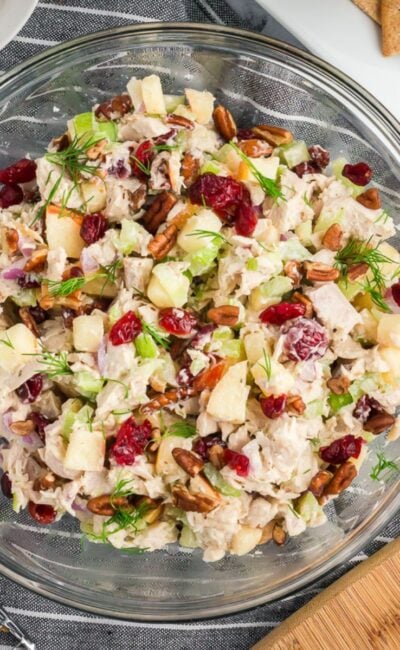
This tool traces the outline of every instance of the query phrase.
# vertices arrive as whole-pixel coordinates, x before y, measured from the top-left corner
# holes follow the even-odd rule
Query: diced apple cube
[[[156,75],[150,75],[150,76],[143,78],[141,88],[142,95],[146,113],[160,114],[162,115],[166,114],[166,108],[160,78]]]
[[[100,471],[104,468],[105,450],[105,439],[101,431],[90,431],[89,428],[79,428],[73,430],[70,435],[68,447],[66,452],[64,464],[67,469],[81,471]]]
[[[206,231],[218,233],[220,232],[222,225],[221,220],[209,209],[203,208],[197,214],[191,217],[186,223],[180,232],[177,240],[180,247],[185,251],[189,253],[193,253],[205,248],[212,240],[212,238],[206,239],[200,235],[196,235],[196,231]]]
[[[7,372],[12,372],[25,363],[32,361],[33,357],[23,355],[32,355],[39,352],[39,347],[38,340],[24,324],[20,323],[11,327],[0,333],[0,341],[4,341],[0,345],[0,367]]]
[[[384,314],[379,321],[378,325],[377,334],[377,340],[381,345],[390,346],[400,347],[400,314]]]
[[[260,542],[262,535],[262,528],[253,528],[242,524],[232,538],[230,548],[231,553],[240,556],[248,553],[255,548],[256,545]]]
[[[214,106],[214,97],[209,91],[200,91],[193,89],[185,89],[185,94],[191,111],[194,115],[197,122],[201,124],[207,124],[211,119]]]
[[[133,105],[136,111],[139,109],[143,102],[142,85],[142,81],[132,77],[127,85],[127,90],[129,94]]]
[[[182,273],[186,266],[179,262],[166,262],[168,263],[158,264],[153,268],[147,291],[148,296],[155,305],[160,308],[174,307],[178,308],[183,306],[186,302],[190,285],[190,280]]]
[[[98,182],[91,181],[93,182],[83,182],[80,186],[81,193],[85,206],[85,212],[92,213],[98,212],[104,209],[106,204],[106,186],[102,181]]]
[[[382,373],[382,377],[384,381],[394,386],[400,386],[400,348],[395,347],[391,347],[379,346],[379,353],[381,357],[386,363],[389,371]]]
[[[158,448],[155,466],[155,470],[156,474],[166,477],[170,476],[174,481],[179,479],[184,480],[188,477],[184,470],[179,467],[172,456],[172,450],[177,447],[189,450],[191,449],[192,443],[190,439],[183,439],[176,436],[168,436],[162,439]]]
[[[82,315],[75,318],[73,322],[73,341],[75,349],[84,352],[97,352],[104,335],[104,330],[103,317],[99,314],[92,314],[88,315]]]
[[[49,206],[46,211],[46,230],[47,242],[50,250],[60,247],[64,249],[69,258],[78,259],[85,244],[80,235],[81,219],[80,215],[76,215],[67,210],[62,210],[56,206]]]
[[[245,422],[247,398],[250,388],[246,385],[247,365],[247,360],[231,366],[212,391],[207,406],[207,411],[215,420],[235,423],[238,424]]]
[[[100,277],[90,280],[82,287],[82,291],[90,295],[100,295],[104,297],[108,297],[113,298],[118,294],[118,290],[116,284],[108,281],[105,279]]]
[[[247,334],[244,338],[244,345],[247,358],[250,364],[252,365],[258,361],[259,359],[263,357],[263,351],[265,348],[265,340],[263,332],[254,332]]]

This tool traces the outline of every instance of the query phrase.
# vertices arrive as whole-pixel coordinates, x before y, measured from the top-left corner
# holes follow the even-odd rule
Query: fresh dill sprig
[[[320,445],[321,441],[320,438],[316,437],[311,437],[313,438],[309,438],[308,440],[312,446],[315,446]]]
[[[296,518],[300,518],[300,515],[294,508],[291,504],[288,504],[288,507],[289,509]]]
[[[118,258],[111,263],[105,266],[101,266],[101,270],[96,273],[96,277],[104,277],[107,282],[112,283],[116,283],[118,271],[122,268],[122,259]]]
[[[150,165],[144,165],[136,156],[132,154],[130,157],[134,162],[141,172],[142,171],[146,176],[150,176],[151,172],[150,167]]]
[[[85,173],[91,175],[97,175],[99,169],[94,165],[88,164],[87,153],[90,148],[102,139],[102,137],[96,137],[85,133],[80,136],[76,136],[64,150],[48,153],[44,156],[48,161],[60,167],[63,173],[67,173],[75,185],[77,184],[81,174]]]
[[[265,372],[268,379],[269,380],[271,379],[272,371],[271,357],[267,354],[265,350],[263,350],[263,354],[264,362],[263,364],[259,362],[258,364]]]
[[[88,538],[94,541],[100,541],[104,543],[109,542],[109,536],[123,530],[134,533],[137,532],[137,528],[148,508],[148,504],[144,503],[133,509],[133,510],[119,507],[115,508],[114,514],[107,519],[103,524],[101,533],[97,535],[93,533],[87,533]]]
[[[370,295],[371,299],[378,308],[387,313],[391,313],[391,310],[388,305],[384,299],[380,290],[371,280],[367,278],[364,284],[360,285],[363,291]]]
[[[0,343],[8,347],[13,350],[15,349],[15,347],[11,341],[9,337],[9,336],[8,332],[7,332],[4,339],[0,339]]]
[[[193,437],[196,433],[196,429],[195,425],[185,420],[175,422],[165,429],[162,435],[163,438],[173,436],[184,438],[188,438]]]
[[[379,480],[381,473],[387,470],[400,472],[400,466],[395,462],[391,460],[387,460],[383,452],[377,452],[377,463],[372,469],[370,475],[371,479],[375,480]]]
[[[158,144],[159,145],[154,145],[152,146],[152,150],[156,152],[171,151],[177,150],[179,148],[178,145]]]
[[[248,166],[255,177],[259,183],[264,192],[275,200],[280,199],[285,200],[283,194],[276,181],[267,177],[260,172],[248,156],[234,143],[230,140],[229,144],[236,152]]]
[[[308,207],[312,209],[312,205],[310,201],[307,197],[306,192],[304,192],[303,197],[302,197],[304,202]]]
[[[375,223],[383,222],[381,223],[385,224],[390,217],[390,215],[385,208],[375,220]]]
[[[169,348],[170,342],[169,335],[156,326],[148,323],[142,320],[142,326],[143,332],[151,336],[157,344],[167,350]]]
[[[68,354],[65,352],[57,352],[53,353],[43,349],[42,353],[33,356],[39,356],[38,363],[44,366],[43,371],[50,380],[60,376],[68,375],[72,375],[73,373],[68,361]]]
[[[117,384],[121,385],[124,389],[124,399],[127,399],[129,395],[129,386],[125,383],[119,380],[114,379],[106,377],[103,377],[104,381],[117,383]]]
[[[50,295],[54,297],[64,297],[69,295],[82,288],[89,279],[84,276],[80,276],[78,277],[72,277],[66,280],[56,281],[58,280],[45,280],[44,282],[48,287]]]
[[[52,202],[56,194],[63,179],[63,173],[57,179],[50,191],[48,196],[43,205],[39,209],[34,218],[29,225],[31,228],[36,222],[40,220],[45,213],[48,207]],[[47,185],[51,177],[52,172],[51,170],[46,181],[46,185]]]
[[[187,236],[195,236],[201,238],[207,238],[211,239],[212,243],[218,244],[223,243],[227,245],[231,246],[230,242],[225,238],[225,236],[220,233],[201,229],[197,229],[192,232]]]
[[[113,500],[119,497],[126,497],[135,494],[134,490],[133,490],[127,486],[131,485],[133,483],[132,479],[121,479],[117,481],[117,482],[110,496],[111,504]]]

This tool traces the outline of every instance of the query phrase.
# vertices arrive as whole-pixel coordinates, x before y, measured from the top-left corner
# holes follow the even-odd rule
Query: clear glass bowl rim
[[[251,45],[251,51],[257,50],[262,57],[264,45],[275,51],[285,53],[302,61],[307,68],[324,74],[324,80],[342,92],[351,93],[353,102],[357,102],[375,123],[382,128],[386,137],[400,156],[400,122],[375,98],[364,88],[338,69],[319,58],[284,42],[247,30],[217,25],[186,22],[156,22],[143,25],[131,25],[99,31],[61,43],[29,58],[0,77],[0,96],[6,88],[12,89],[13,83],[30,71],[63,55],[71,54],[82,47],[126,36],[154,35],[167,33],[174,34],[176,43],[180,34],[194,33],[199,37],[204,36],[221,35],[234,38],[236,42],[242,42],[244,47]],[[345,545],[337,551],[325,562],[321,562],[314,567],[303,572],[299,577],[267,594],[258,594],[241,603],[227,603],[213,609],[197,610],[195,616],[190,612],[181,611],[175,615],[160,610],[154,614],[135,612],[115,612],[94,604],[92,599],[86,601],[81,589],[72,590],[44,579],[40,582],[25,574],[22,568],[18,569],[5,558],[0,558],[0,574],[34,592],[66,605],[96,614],[130,620],[149,621],[180,621],[192,619],[201,619],[231,614],[284,598],[309,585],[355,555],[384,528],[400,508],[400,495],[397,484],[393,484],[379,510],[375,511],[356,529],[347,536]]]

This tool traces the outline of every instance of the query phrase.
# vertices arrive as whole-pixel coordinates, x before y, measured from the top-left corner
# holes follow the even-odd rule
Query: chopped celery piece
[[[117,303],[113,305],[109,308],[108,314],[108,318],[111,325],[113,324],[123,316],[121,315],[123,315],[121,306]]]
[[[185,96],[183,95],[168,95],[164,94],[164,99],[167,113],[173,113],[179,105],[183,105],[185,102]]]
[[[217,175],[221,173],[222,169],[221,165],[217,162],[212,160],[208,160],[201,166],[200,170],[200,174],[211,173]]]
[[[331,226],[335,223],[342,224],[344,217],[343,209],[334,214],[324,215],[323,211],[319,216],[314,228],[314,233],[325,233],[328,229]]]
[[[258,262],[256,258],[252,257],[248,259],[246,263],[246,268],[251,271],[257,271],[258,267]]]
[[[349,392],[353,398],[354,401],[358,400],[363,394],[367,394],[377,389],[379,385],[378,375],[370,374],[359,380],[354,380],[349,388]]]
[[[219,247],[218,244],[213,243],[209,240],[207,240],[203,248],[187,255],[183,260],[190,263],[189,270],[192,276],[198,276],[209,272],[213,268],[215,260],[218,254]]]
[[[98,378],[88,371],[81,371],[74,374],[74,383],[76,387],[80,394],[89,399],[94,399],[97,394],[102,390],[104,382],[102,378]]]
[[[72,118],[68,123],[68,128],[71,139],[79,138],[86,134],[93,135],[95,121],[93,112],[87,112],[85,113],[79,114]]]
[[[324,407],[324,401],[319,399],[317,399],[308,403],[306,409],[305,414],[304,414],[307,419],[312,419],[316,417],[321,416],[323,415]]]
[[[299,260],[301,261],[309,259],[312,255],[301,243],[296,237],[294,237],[279,243],[279,250],[283,261],[292,260]]]
[[[188,548],[196,548],[198,545],[197,539],[195,534],[189,526],[184,525],[181,532],[179,540],[179,544],[183,547]]]
[[[227,326],[220,326],[213,332],[212,336],[212,340],[215,341],[226,341],[231,340],[235,337],[231,328]]]
[[[32,289],[25,289],[16,292],[12,297],[12,301],[20,307],[35,306],[37,301],[36,292]]]
[[[295,229],[295,233],[299,239],[303,246],[312,246],[312,239],[311,241],[312,234],[312,220],[308,220],[300,223]]]
[[[82,408],[83,404],[81,400],[77,399],[72,399],[74,400],[70,400],[70,405],[68,409],[63,416],[62,421],[62,426],[61,430],[63,437],[68,438],[78,413]]]
[[[352,282],[347,279],[342,279],[337,283],[339,288],[345,297],[351,302],[355,297],[357,295],[362,292],[362,287],[359,282]]]
[[[280,297],[284,294],[292,289],[292,282],[288,277],[284,276],[277,276],[273,278],[262,284],[260,288],[262,293],[266,297],[272,297],[276,298]]]
[[[323,511],[314,495],[310,492],[305,492],[296,500],[294,509],[307,524],[308,524],[314,520],[316,515]]]
[[[107,138],[111,142],[117,141],[117,127],[114,121],[110,121],[104,122],[95,121],[95,135],[97,138],[97,134],[101,135],[102,137]]]
[[[119,241],[117,242],[117,246],[125,256],[133,252],[140,253],[140,241],[144,234],[148,235],[144,228],[136,222],[128,219],[123,219],[121,223],[121,229],[119,235]]]
[[[237,361],[244,360],[245,358],[244,347],[242,341],[235,339],[233,340],[225,341],[222,345],[219,351],[222,355],[233,359]]]
[[[332,412],[335,413],[345,406],[353,402],[353,398],[350,393],[346,393],[339,395],[331,392],[328,398],[328,402],[330,406]]]
[[[226,481],[218,470],[210,463],[206,463],[203,471],[207,478],[214,487],[222,494],[225,496],[241,497],[241,491],[237,489],[232,486]]]
[[[337,179],[343,183],[347,187],[351,189],[353,197],[355,198],[361,194],[364,190],[365,192],[364,187],[356,185],[348,179],[342,175],[342,171],[344,167],[348,162],[345,158],[339,158],[332,162],[332,168],[333,172]]]
[[[301,140],[296,140],[289,144],[284,145],[279,148],[279,153],[281,161],[285,163],[289,168],[291,168],[301,163],[309,160],[310,156],[305,142]]]
[[[153,338],[149,334],[142,332],[144,333],[139,334],[135,340],[135,347],[138,354],[143,358],[156,358],[158,355],[158,351],[157,346]]]

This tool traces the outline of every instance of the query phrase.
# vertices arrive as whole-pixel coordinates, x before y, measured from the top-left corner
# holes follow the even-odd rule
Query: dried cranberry
[[[203,205],[204,203],[215,211],[221,218],[232,221],[236,215],[238,207],[243,202],[251,204],[249,190],[241,183],[230,177],[222,177],[211,173],[207,173],[198,177],[189,189],[189,197],[192,203],[199,205]]]
[[[336,440],[329,445],[321,447],[319,450],[319,454],[323,461],[329,463],[337,465],[346,462],[350,457],[358,458],[360,454],[362,445],[366,441],[361,437],[356,437],[350,434]]]
[[[280,302],[282,303],[270,306],[260,313],[260,320],[265,324],[281,325],[288,320],[300,317],[305,314],[306,309],[305,304],[299,303]]]
[[[298,164],[292,168],[292,171],[298,175],[301,179],[305,174],[312,174],[321,173],[321,169],[315,162],[311,160],[312,161],[306,161]]]
[[[12,485],[11,481],[7,472],[3,472],[0,482],[1,489],[3,494],[6,498],[12,498]]]
[[[234,451],[229,449],[225,449],[225,460],[228,466],[233,470],[235,470],[238,475],[242,477],[247,477],[249,473],[249,464],[250,466],[249,458],[243,454]]]
[[[384,411],[383,407],[376,399],[366,394],[359,398],[353,411],[353,416],[361,422],[364,423],[370,418],[370,416]]]
[[[259,216],[259,208],[255,206],[251,205],[251,203],[244,202],[239,204],[235,218],[235,229],[237,233],[242,236],[249,237],[252,235],[257,225]]]
[[[280,417],[284,411],[286,407],[286,397],[285,393],[280,395],[272,395],[260,399],[260,404],[263,412],[266,417],[273,419]]]
[[[210,343],[212,338],[213,333],[216,328],[216,324],[208,324],[201,327],[193,338],[191,342],[191,347],[195,349],[203,349],[206,345]]]
[[[194,330],[197,324],[196,318],[189,312],[185,310],[177,308],[165,308],[160,311],[159,316],[159,325],[169,333],[175,336],[184,338],[188,337],[194,333]]]
[[[132,174],[142,180],[146,180],[148,175],[143,171],[143,167],[148,168],[150,164],[154,154],[153,144],[150,140],[146,140],[137,147],[136,151],[132,157],[131,162],[131,166]]]
[[[176,380],[179,386],[190,386],[192,385],[194,380],[194,376],[191,371],[189,365],[184,365],[178,372],[176,376]]]
[[[400,282],[399,280],[396,284],[392,285],[391,290],[392,296],[397,305],[400,306]]]
[[[300,318],[287,329],[284,344],[284,350],[289,359],[296,361],[305,361],[311,359],[316,359],[322,357],[325,353],[327,349],[329,341],[325,330],[316,320],[311,319]]]
[[[32,501],[29,501],[28,506],[28,510],[30,515],[36,522],[40,524],[45,525],[53,523],[56,517],[56,512],[54,508],[50,505],[44,504],[37,504]]]
[[[110,341],[115,346],[131,342],[135,340],[142,330],[142,324],[139,318],[135,315],[133,311],[128,311],[125,315],[118,320],[112,327],[109,334]]]
[[[40,276],[35,273],[26,273],[17,279],[17,283],[21,288],[26,289],[39,288],[41,285],[41,280]]]
[[[363,162],[360,162],[353,165],[349,164],[344,165],[342,172],[342,175],[353,183],[359,186],[365,186],[370,182],[373,175],[373,171],[368,164]]]
[[[7,167],[0,170],[0,182],[6,184],[24,183],[32,181],[36,176],[36,164],[34,161],[27,159],[22,159]]]
[[[107,220],[105,216],[101,213],[95,213],[93,214],[89,214],[84,217],[80,230],[80,235],[83,240],[89,245],[94,243],[103,237],[107,227]]]
[[[314,145],[310,147],[309,146],[308,151],[312,161],[321,169],[327,167],[330,161],[330,155],[328,151],[319,145]]]
[[[35,374],[29,379],[18,387],[16,390],[17,395],[23,403],[31,403],[35,401],[41,393],[43,386],[43,378],[41,374]]]
[[[47,319],[47,315],[46,311],[42,309],[39,305],[35,305],[35,306],[29,308],[29,312],[32,317],[36,323],[36,324],[40,324],[42,323]]]
[[[206,461],[209,460],[209,451],[214,445],[218,445],[225,448],[226,444],[219,435],[213,434],[206,435],[208,436],[198,438],[193,442],[192,449],[194,452],[201,456],[202,459]]]
[[[137,424],[134,418],[131,417],[123,423],[118,431],[116,439],[111,448],[111,453],[118,465],[133,465],[137,455],[142,454],[146,445],[152,436],[152,426],[147,419],[141,424]]]
[[[246,129],[239,129],[237,133],[237,138],[239,141],[252,139],[256,137],[252,129],[248,128]]]
[[[45,428],[50,422],[49,418],[42,414],[37,412],[31,412],[28,418],[34,422],[35,428],[41,440],[45,443]]]
[[[21,188],[17,185],[5,185],[0,191],[0,208],[4,209],[14,205],[20,204],[23,199],[23,192]]]
[[[83,277],[84,275],[83,271],[82,270],[79,266],[72,266],[69,270],[69,278]]]

